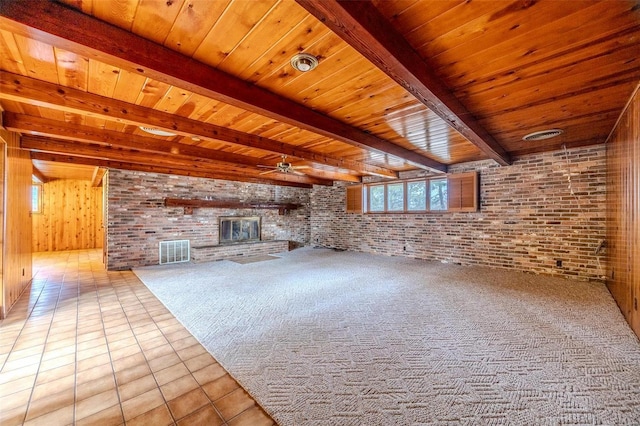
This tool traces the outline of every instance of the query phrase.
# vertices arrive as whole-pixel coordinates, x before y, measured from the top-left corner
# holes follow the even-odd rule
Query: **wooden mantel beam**
[[[187,209],[200,208],[222,208],[245,209],[278,209],[280,214],[286,214],[286,212],[300,208],[302,204],[275,202],[244,202],[232,200],[213,200],[191,199],[165,198],[165,207],[184,207],[186,212]]]
[[[446,165],[313,110],[286,98],[280,96],[151,41],[58,3],[47,0],[3,0],[0,4],[0,23],[5,29],[101,62],[211,98],[307,130],[353,145],[369,150],[373,150],[400,158],[418,167],[441,172],[447,172]]]
[[[375,7],[371,1],[342,0],[295,0],[303,7],[364,56],[413,95],[431,110],[482,151],[501,165],[511,164],[510,156],[504,149],[478,122],[439,78],[432,72],[431,68]]]
[[[398,173],[384,168],[316,153],[302,148],[259,136],[175,115],[145,107],[34,79],[6,72],[0,70],[0,99],[4,99],[33,104],[62,111],[95,117],[107,120],[139,126],[145,126],[157,128],[186,136],[197,136],[202,139],[223,141],[302,159],[335,167],[358,171],[363,173],[395,178]]]

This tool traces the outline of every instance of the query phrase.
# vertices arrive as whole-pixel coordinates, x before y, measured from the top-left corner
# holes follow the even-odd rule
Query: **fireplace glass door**
[[[222,217],[220,220],[220,244],[243,242],[260,241],[260,217]]]

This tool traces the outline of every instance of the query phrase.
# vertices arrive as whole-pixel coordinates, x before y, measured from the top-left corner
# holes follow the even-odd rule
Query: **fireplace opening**
[[[220,244],[229,244],[243,242],[261,241],[261,217],[235,217],[219,217],[219,239]]]

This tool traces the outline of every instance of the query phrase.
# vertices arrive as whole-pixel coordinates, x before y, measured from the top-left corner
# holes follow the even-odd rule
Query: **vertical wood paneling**
[[[19,138],[17,134],[0,130],[0,141],[2,146],[3,168],[3,196],[2,201],[4,216],[2,235],[2,303],[1,314],[3,318],[29,283],[32,277],[31,238],[30,192],[32,168],[29,152],[19,149]]]
[[[99,248],[103,246],[102,209],[103,200],[102,187],[93,187],[90,181],[76,180],[54,180],[43,185],[43,207],[42,214],[33,214],[33,251],[54,251]]]
[[[637,89],[626,110],[620,119],[607,144],[607,247],[609,268],[607,284],[613,296],[635,333],[640,337],[640,311],[638,306],[640,297],[640,93]]]
[[[5,220],[6,192],[6,178],[7,144],[1,135],[0,137],[0,318],[4,318],[6,315],[6,310],[4,292],[5,287],[4,270],[5,232]]]

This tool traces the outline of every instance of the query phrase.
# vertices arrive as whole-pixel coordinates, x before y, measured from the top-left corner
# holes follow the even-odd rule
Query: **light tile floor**
[[[106,272],[103,266],[101,249],[50,253],[35,253],[34,258],[34,280],[4,320],[0,321],[0,424],[7,426],[19,424],[35,424],[168,425],[271,425],[276,424],[261,408],[130,271]]]

